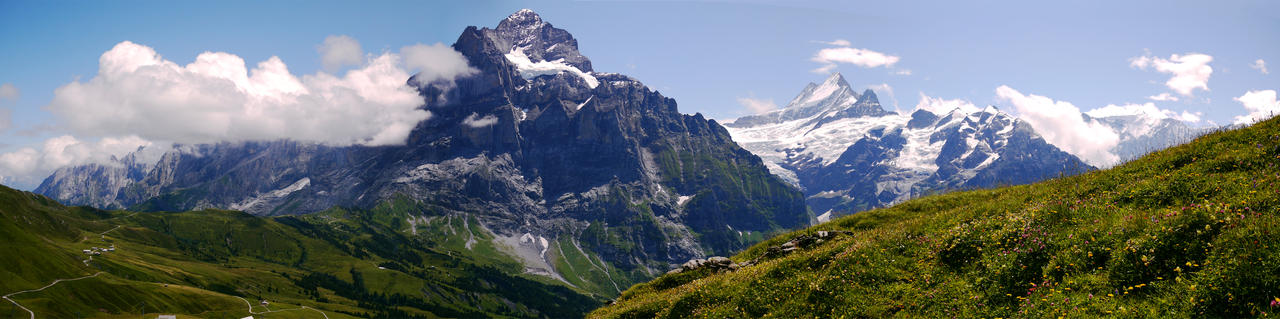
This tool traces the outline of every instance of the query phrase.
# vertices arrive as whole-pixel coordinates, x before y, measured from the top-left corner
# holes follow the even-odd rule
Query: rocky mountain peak
[[[546,22],[534,11],[527,9],[522,9],[512,14],[500,22],[496,28],[491,30],[487,28],[480,30],[494,42],[494,46],[505,54],[517,51],[534,63],[542,61],[561,62],[574,67],[583,72],[593,72],[590,61],[579,53],[577,41],[568,31],[554,27],[551,23]]]
[[[499,23],[498,28],[501,29],[506,29],[518,27],[537,27],[544,23],[540,16],[537,13],[530,9],[522,9],[510,15],[505,19]]]
[[[788,108],[793,108],[807,106],[821,102],[839,102],[832,99],[834,98],[851,97],[850,103],[858,99],[857,93],[853,91],[848,83],[840,73],[837,72],[832,74],[820,84],[811,83],[789,103]]]
[[[829,76],[824,81],[821,86],[825,87],[828,86],[842,88],[851,87],[841,73],[835,72]]]
[[[865,89],[858,101],[860,103],[874,103],[878,105],[879,103],[878,99],[874,91],[870,89]]]

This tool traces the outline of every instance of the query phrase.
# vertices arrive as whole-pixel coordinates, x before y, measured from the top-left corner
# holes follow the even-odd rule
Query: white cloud
[[[63,166],[93,163],[108,163],[112,157],[122,157],[143,147],[154,149],[151,142],[134,136],[119,138],[102,138],[95,142],[83,141],[69,135],[65,135],[46,140],[38,147],[25,147],[12,152],[0,154],[0,181],[8,185],[27,185],[34,186],[55,170]]]
[[[65,127],[80,136],[138,136],[146,140],[183,143],[287,139],[336,145],[362,144],[371,145],[401,144],[415,125],[431,114],[418,108],[424,102],[415,90],[405,84],[410,74],[401,68],[399,55],[387,53],[369,60],[359,68],[348,71],[341,77],[322,72],[300,77],[291,74],[280,58],[272,57],[249,71],[240,57],[227,53],[202,53],[193,63],[183,66],[162,58],[152,48],[125,41],[101,55],[99,74],[87,82],[75,81],[55,90],[53,100],[47,107]]]
[[[761,114],[776,110],[778,107],[776,103],[771,99],[759,99],[747,97],[741,97],[737,99],[738,103],[744,107],[753,114]]]
[[[908,69],[902,69],[895,71],[894,74],[899,75],[907,76],[912,75],[912,70]]]
[[[10,101],[18,99],[20,96],[20,90],[10,83],[4,83],[0,85],[0,101]]]
[[[966,114],[979,111],[981,110],[969,101],[961,99],[953,99],[949,100],[941,98],[937,98],[929,97],[922,92],[919,93],[920,99],[914,110],[925,110],[938,115],[944,115],[949,113],[953,110],[959,109],[961,112]]]
[[[1170,89],[1184,96],[1191,96],[1195,89],[1209,90],[1207,83],[1213,71],[1212,67],[1208,65],[1213,60],[1212,56],[1196,53],[1189,53],[1184,55],[1173,54],[1167,59],[1146,55],[1130,59],[1130,66],[1141,69],[1152,67],[1157,71],[1163,73],[1168,73],[1174,75],[1164,84]]]
[[[1085,112],[1088,116],[1095,117],[1128,116],[1135,115],[1140,115],[1153,120],[1160,120],[1169,118],[1190,123],[1196,123],[1200,121],[1202,113],[1198,112],[1194,113],[1186,111],[1180,113],[1175,111],[1160,108],[1153,103],[1149,102],[1141,104],[1129,104],[1119,105],[1111,104]]]
[[[1033,126],[1047,141],[1093,165],[1104,167],[1113,165],[1119,161],[1119,157],[1109,151],[1119,144],[1119,135],[1105,125],[1094,121],[1085,121],[1081,115],[1080,109],[1066,101],[1055,101],[1047,97],[1036,95],[1025,95],[1007,86],[1002,85],[996,89],[998,98],[1008,101],[1014,106],[1021,118]]]
[[[432,45],[417,44],[401,48],[400,54],[404,59],[405,66],[410,70],[418,72],[419,80],[426,83],[442,80],[450,81],[458,77],[472,75],[480,71],[468,65],[467,59],[460,53],[449,46],[442,43],[437,43]]]
[[[1254,91],[1250,90],[1240,97],[1232,98],[1236,101],[1240,102],[1250,112],[1249,114],[1235,117],[1235,124],[1248,124],[1267,119],[1275,115],[1280,114],[1280,101],[1277,101],[1277,94],[1275,90],[1266,90]]]
[[[1150,96],[1147,98],[1156,101],[1170,101],[1174,102],[1179,101],[1179,98],[1170,94],[1166,92],[1156,95]]]
[[[473,113],[464,119],[463,124],[473,128],[478,128],[492,125],[497,123],[498,118],[492,115],[487,115],[483,117],[478,117],[478,113]]]
[[[853,44],[849,41],[844,39],[836,39],[832,41],[815,41],[813,42],[834,46],[844,47],[848,47],[852,45]]]
[[[1191,123],[1197,123],[1202,120],[1203,112],[1193,112],[1184,111],[1179,114],[1175,116],[1170,115],[1171,118],[1181,121]]]
[[[1263,59],[1257,59],[1254,63],[1250,65],[1251,68],[1259,70],[1260,73],[1265,74],[1269,74],[1269,72],[1267,68],[1266,63]]]
[[[330,71],[334,71],[344,66],[361,64],[364,59],[364,53],[358,41],[351,37],[344,35],[334,36],[332,35],[325,38],[324,43],[316,48],[321,56],[321,61],[324,68]]]
[[[812,71],[816,73],[827,73],[836,67],[838,63],[845,63],[867,68],[883,67],[891,67],[901,59],[896,56],[888,55],[883,53],[865,49],[845,47],[827,48],[818,51],[810,60],[824,65]]]

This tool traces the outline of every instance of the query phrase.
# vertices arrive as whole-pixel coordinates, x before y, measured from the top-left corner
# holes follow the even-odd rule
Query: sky
[[[994,105],[1062,138],[1050,141],[1082,157],[1104,156],[1108,135],[1070,115],[1093,110],[1147,110],[1203,127],[1237,123],[1280,109],[1275,92],[1280,89],[1280,32],[1280,5],[1273,1],[1074,1],[1058,3],[1035,1],[732,1],[416,2],[258,1],[180,2],[132,1],[102,2],[0,1],[0,184],[31,190],[56,167],[104,161],[146,145],[288,138],[340,145],[401,143],[411,124],[430,115],[417,110],[400,84],[408,74],[424,72],[445,80],[472,72],[448,47],[466,26],[492,27],[519,8],[533,9],[546,21],[573,34],[596,71],[626,73],[679,102],[679,110],[725,120],[782,107],[809,82],[821,82],[831,72],[840,72],[855,88],[874,88],[887,109],[906,112],[935,103]]]

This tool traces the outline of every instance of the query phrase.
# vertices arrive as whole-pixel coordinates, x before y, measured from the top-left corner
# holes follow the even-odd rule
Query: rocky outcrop
[[[802,249],[807,249],[831,240],[840,235],[849,235],[853,232],[845,231],[823,231],[815,231],[812,235],[806,234],[800,235],[782,244],[768,247],[763,255],[749,261],[735,262],[725,257],[711,257],[704,259],[692,259],[669,271],[665,274],[670,275],[705,269],[714,272],[736,271],[740,269],[752,266],[764,260],[777,258]]]

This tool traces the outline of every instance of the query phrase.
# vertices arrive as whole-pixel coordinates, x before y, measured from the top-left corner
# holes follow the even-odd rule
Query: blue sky
[[[0,107],[11,111],[12,125],[0,132],[0,153],[37,148],[51,138],[70,134],[87,142],[106,137],[69,129],[64,120],[47,109],[57,88],[76,81],[90,81],[98,72],[99,56],[124,40],[152,48],[165,59],[185,65],[205,51],[227,52],[243,58],[250,67],[275,55],[295,74],[311,74],[322,70],[318,46],[331,34],[354,37],[371,56],[416,44],[451,43],[467,25],[492,26],[519,8],[531,8],[549,22],[574,34],[597,71],[627,73],[678,101],[682,112],[700,112],[712,118],[729,119],[750,113],[739,99],[771,100],[782,106],[808,82],[820,82],[826,75],[812,72],[823,65],[812,60],[819,50],[834,47],[823,41],[847,40],[849,48],[864,49],[899,58],[892,66],[863,67],[843,62],[836,67],[856,88],[887,85],[893,93],[877,90],[887,108],[913,109],[924,95],[1013,109],[995,91],[1001,86],[1071,104],[1084,111],[1111,104],[1154,103],[1160,109],[1201,114],[1197,125],[1224,124],[1249,111],[1236,99],[1251,90],[1280,90],[1277,74],[1266,74],[1250,66],[1260,59],[1280,71],[1280,7],[1270,1],[1186,1],[1073,1],[1062,3],[1031,1],[928,2],[924,1],[832,2],[825,1],[745,2],[617,1],[547,2],[211,2],[50,2],[0,1],[0,81],[21,93],[0,98]],[[1175,75],[1132,66],[1134,57],[1167,59],[1193,53],[1212,56],[1206,89],[1194,89],[1186,97],[1164,83]],[[1165,93],[1180,101],[1153,101],[1147,97]],[[3,183],[26,188],[34,186],[11,178]]]

